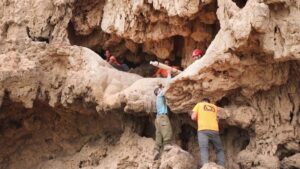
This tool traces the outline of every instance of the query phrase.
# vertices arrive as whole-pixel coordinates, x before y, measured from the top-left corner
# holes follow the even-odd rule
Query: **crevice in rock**
[[[294,151],[288,150],[285,145],[281,144],[280,143],[277,147],[276,154],[278,157],[280,161],[287,157],[289,157],[297,153]]]
[[[153,122],[149,121],[149,119],[146,119],[146,123],[144,123],[144,129],[142,131],[141,135],[142,137],[155,138],[155,126]]]
[[[8,23],[4,23],[2,26],[2,30],[1,35],[4,39],[5,38],[7,37],[7,32],[9,28],[9,24]]]
[[[180,36],[175,36],[173,37],[174,41],[174,51],[173,49],[174,57],[174,62],[172,62],[176,65],[180,65],[181,68],[181,60],[184,53],[183,44],[184,46],[184,37]]]
[[[189,142],[192,141],[193,138],[196,134],[197,136],[197,130],[193,127],[188,124],[185,124],[181,125],[179,136],[181,144],[180,147],[184,150],[188,151],[189,149]]]
[[[231,1],[235,2],[238,7],[242,9],[243,8],[244,8],[247,2],[247,0],[233,0]]]
[[[36,37],[32,36],[30,32],[30,28],[28,27],[26,27],[26,31],[29,38],[33,40],[31,41],[36,41],[49,43],[49,39],[50,35],[47,37],[40,37],[42,36]]]
[[[288,9],[287,7],[286,9],[286,4],[283,0],[282,2],[280,1],[276,1],[278,2],[274,1],[274,3],[270,3],[269,6],[272,11],[279,12],[287,11]]]
[[[144,137],[151,138],[155,139],[155,129],[154,120],[156,120],[150,117],[152,116],[133,117],[135,116],[127,115],[125,116],[129,116],[130,119],[133,120],[134,124],[133,131],[137,133],[139,136]]]
[[[229,98],[227,97],[222,97],[221,99],[216,102],[216,105],[223,108],[223,107],[228,106],[232,103],[231,102]]]

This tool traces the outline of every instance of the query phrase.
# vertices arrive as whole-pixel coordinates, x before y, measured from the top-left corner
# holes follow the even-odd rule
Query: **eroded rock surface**
[[[196,168],[199,160],[199,149],[197,143],[196,124],[190,120],[187,114],[197,102],[206,96],[224,108],[224,113],[220,115],[220,133],[224,145],[227,162],[226,167],[232,169],[263,169],[295,168],[299,167],[300,137],[300,117],[299,113],[300,101],[300,83],[298,77],[300,71],[299,20],[299,2],[294,0],[288,1],[267,0],[263,1],[255,0],[190,0],[171,1],[163,0],[134,1],[116,0],[87,0],[46,0],[42,1],[20,0],[5,0],[0,2],[0,139],[1,146],[0,157],[0,169],[31,168],[116,168],[191,169]],[[173,113],[170,117],[174,132],[174,143],[181,147],[175,146],[168,152],[163,153],[160,160],[153,161],[152,152],[154,144],[154,127],[155,97],[152,90],[159,84],[164,84],[168,89],[166,95],[168,105]],[[176,76],[168,86],[166,79],[156,78],[144,78],[136,74],[118,71],[103,60],[97,53],[107,48],[119,59],[124,59],[138,68],[130,70],[150,77],[149,68],[142,69],[152,59],[169,59],[178,66],[185,68],[184,72]],[[191,54],[194,48],[201,48],[206,53],[202,58],[192,63]],[[210,154],[211,160],[216,159],[211,149]],[[209,164],[208,168],[216,168],[215,164]]]
[[[169,151],[165,152],[164,151],[161,158],[161,162],[160,169],[166,169],[171,168],[182,169],[187,168],[191,169],[195,169],[197,168],[197,164],[192,155],[187,152],[176,146],[173,146]]]
[[[214,163],[209,163],[207,164],[206,164],[202,167],[200,168],[203,169],[224,169],[224,167],[222,167]]]

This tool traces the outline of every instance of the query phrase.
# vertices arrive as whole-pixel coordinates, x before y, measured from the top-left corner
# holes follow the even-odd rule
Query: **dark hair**
[[[202,101],[210,103],[210,99],[208,98],[203,98]]]
[[[163,63],[168,62],[168,64],[171,64],[171,61],[169,59],[165,59]]]

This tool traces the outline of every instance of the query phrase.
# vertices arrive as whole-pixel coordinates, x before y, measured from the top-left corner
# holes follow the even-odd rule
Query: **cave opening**
[[[192,140],[195,135],[197,135],[197,130],[195,128],[188,124],[184,124],[182,125],[181,126],[180,130],[181,132],[179,134],[180,142],[180,146],[183,150],[188,151],[189,149],[189,145]]]
[[[138,120],[138,124],[142,126],[139,127],[141,127],[139,132],[138,134],[142,137],[152,138],[155,139],[155,132],[154,119],[152,119],[148,117],[143,117],[142,119]]]
[[[173,54],[174,58],[172,64],[173,65],[177,67],[181,70],[183,70],[181,63],[181,59],[183,54],[183,50],[182,46],[184,46],[184,37],[180,36],[179,37],[178,35],[173,37],[174,41],[174,47]]]
[[[108,50],[112,57],[113,55],[117,61],[119,65],[126,65],[127,69],[122,70],[122,66],[121,67],[113,66],[119,70],[126,71],[126,72],[138,74],[144,77],[151,77],[154,75],[156,68],[150,65],[149,66],[149,61],[156,60],[158,59],[153,55],[145,53],[142,48],[142,44],[139,44],[132,42],[129,44],[133,45],[136,51],[134,52],[130,51],[126,46],[126,40],[116,36],[117,35],[111,35],[104,32],[98,28],[93,30],[90,34],[82,35],[75,31],[74,22],[70,21],[67,28],[69,41],[72,45],[76,45],[86,47],[92,50],[100,56],[103,60],[107,60],[106,55],[106,50]]]
[[[227,97],[222,97],[220,100],[216,101],[216,105],[219,107],[225,108],[223,107],[228,106],[232,103],[231,102],[230,99]]]
[[[91,141],[103,138],[107,144],[114,144],[118,142],[123,131],[123,123],[122,118],[114,113],[112,113],[102,116],[96,113],[90,113],[84,114],[74,110],[64,108],[60,106],[53,108],[43,101],[35,101],[32,108],[25,108],[22,103],[13,102],[9,99],[9,95],[7,92],[3,100],[0,111],[0,142],[2,150],[0,153],[0,159],[6,159],[4,161],[0,160],[0,166],[7,168],[32,168],[42,161],[45,161],[54,159],[80,151],[83,145]],[[12,161],[19,161],[13,163]]]
[[[249,131],[241,128],[235,127],[227,127],[229,128],[225,128],[222,132],[221,130],[221,137],[225,137],[230,138],[232,139],[228,139],[232,142],[231,144],[233,147],[238,149],[238,151],[244,150],[249,144],[250,142],[250,138]],[[225,140],[227,140],[226,138]]]
[[[243,8],[244,8],[247,3],[247,0],[233,0],[233,2],[235,2],[238,7],[242,9]]]
[[[121,118],[124,124],[127,126],[123,125],[122,129],[123,133],[126,129],[126,128],[140,136],[143,137],[155,139],[155,116],[149,116],[133,114],[122,113],[118,115],[121,117]],[[119,111],[121,111],[120,109]],[[117,111],[116,113],[118,113]]]
[[[128,67],[129,68],[123,70],[140,75],[144,77],[156,77],[155,73],[159,69],[149,64],[149,61],[158,61],[162,62],[166,59],[170,60],[171,65],[181,70],[187,67],[193,62],[191,54],[194,49],[198,48],[204,51],[204,53],[216,35],[220,28],[219,22],[216,15],[217,6],[217,2],[212,2],[206,5],[192,17],[188,20],[178,17],[183,20],[176,24],[180,23],[185,27],[186,31],[185,33],[179,33],[171,34],[165,37],[159,37],[160,36],[164,36],[164,33],[157,35],[160,40],[152,39],[150,38],[154,31],[148,30],[141,41],[137,42],[127,37],[120,36],[113,33],[111,34],[105,32],[101,27],[103,8],[101,1],[89,2],[79,1],[73,10],[73,15],[68,25],[67,31],[69,40],[72,45],[84,46],[92,50],[99,55],[102,59],[106,59],[105,54],[105,50],[109,50],[112,55],[116,57],[117,62]],[[147,28],[147,24],[152,24],[146,16],[142,15],[140,22],[145,21]],[[153,23],[158,24],[164,21],[157,20]],[[95,15],[95,11],[101,11],[98,13],[100,17]],[[96,22],[90,22],[95,19],[100,19]],[[160,11],[158,12],[163,14],[167,11]],[[170,27],[175,26],[170,24]],[[95,17],[92,19],[89,17]],[[143,25],[144,23],[139,23]]]

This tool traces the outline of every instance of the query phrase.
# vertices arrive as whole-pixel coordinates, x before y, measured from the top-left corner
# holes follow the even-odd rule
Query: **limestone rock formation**
[[[222,169],[225,168],[217,165],[218,164],[213,163],[208,163],[204,165],[201,169]]]
[[[299,168],[300,166],[300,161],[299,159],[300,155],[298,152],[297,154],[290,156],[292,157],[284,158],[282,163],[284,164],[282,166],[285,168],[294,168],[292,167],[297,168]]]
[[[172,0],[138,0],[134,1],[120,0],[46,0],[42,1],[24,0],[2,0],[0,6],[0,168],[7,169],[97,168],[182,169],[193,169],[197,167],[199,159],[196,124],[190,120],[188,113],[196,103],[207,97],[223,108],[220,117],[220,134],[224,145],[227,164],[225,168],[236,169],[286,169],[299,168],[300,138],[300,82],[298,77],[300,70],[300,48],[299,43],[300,25],[299,14],[300,2],[293,0]],[[152,152],[154,145],[155,130],[154,126],[155,98],[153,91],[161,83],[168,89],[165,96],[171,112],[170,117],[174,133],[173,144],[178,144],[167,152],[163,152],[158,162],[153,160]],[[154,69],[145,65],[151,60],[162,60],[169,59],[175,65],[186,69],[182,73],[173,78],[170,84],[164,78],[151,78]],[[115,69],[103,59],[103,50],[108,50],[120,60],[128,64],[132,69],[128,72],[122,72]],[[193,63],[191,55],[194,48],[200,48],[206,55]],[[217,168],[216,164],[208,164],[203,168]],[[210,150],[210,160],[215,160],[214,151]]]
[[[166,169],[170,168],[183,169],[187,168],[192,169],[196,169],[197,167],[196,161],[194,159],[188,152],[184,151],[180,148],[176,146],[173,146],[169,151],[165,152],[163,152],[163,154],[161,158],[161,162],[160,169]]]
[[[90,144],[85,145],[79,152],[74,155],[67,157],[60,158],[53,160],[40,164],[37,168],[43,169],[62,168],[68,169],[79,168],[91,169],[94,168],[98,169],[107,168],[152,168],[155,164],[151,153],[154,147],[154,143],[152,139],[146,138],[142,138],[129,132],[127,130],[121,135],[119,140],[112,140],[111,141],[112,137],[104,137]],[[109,142],[106,140],[108,138]]]

